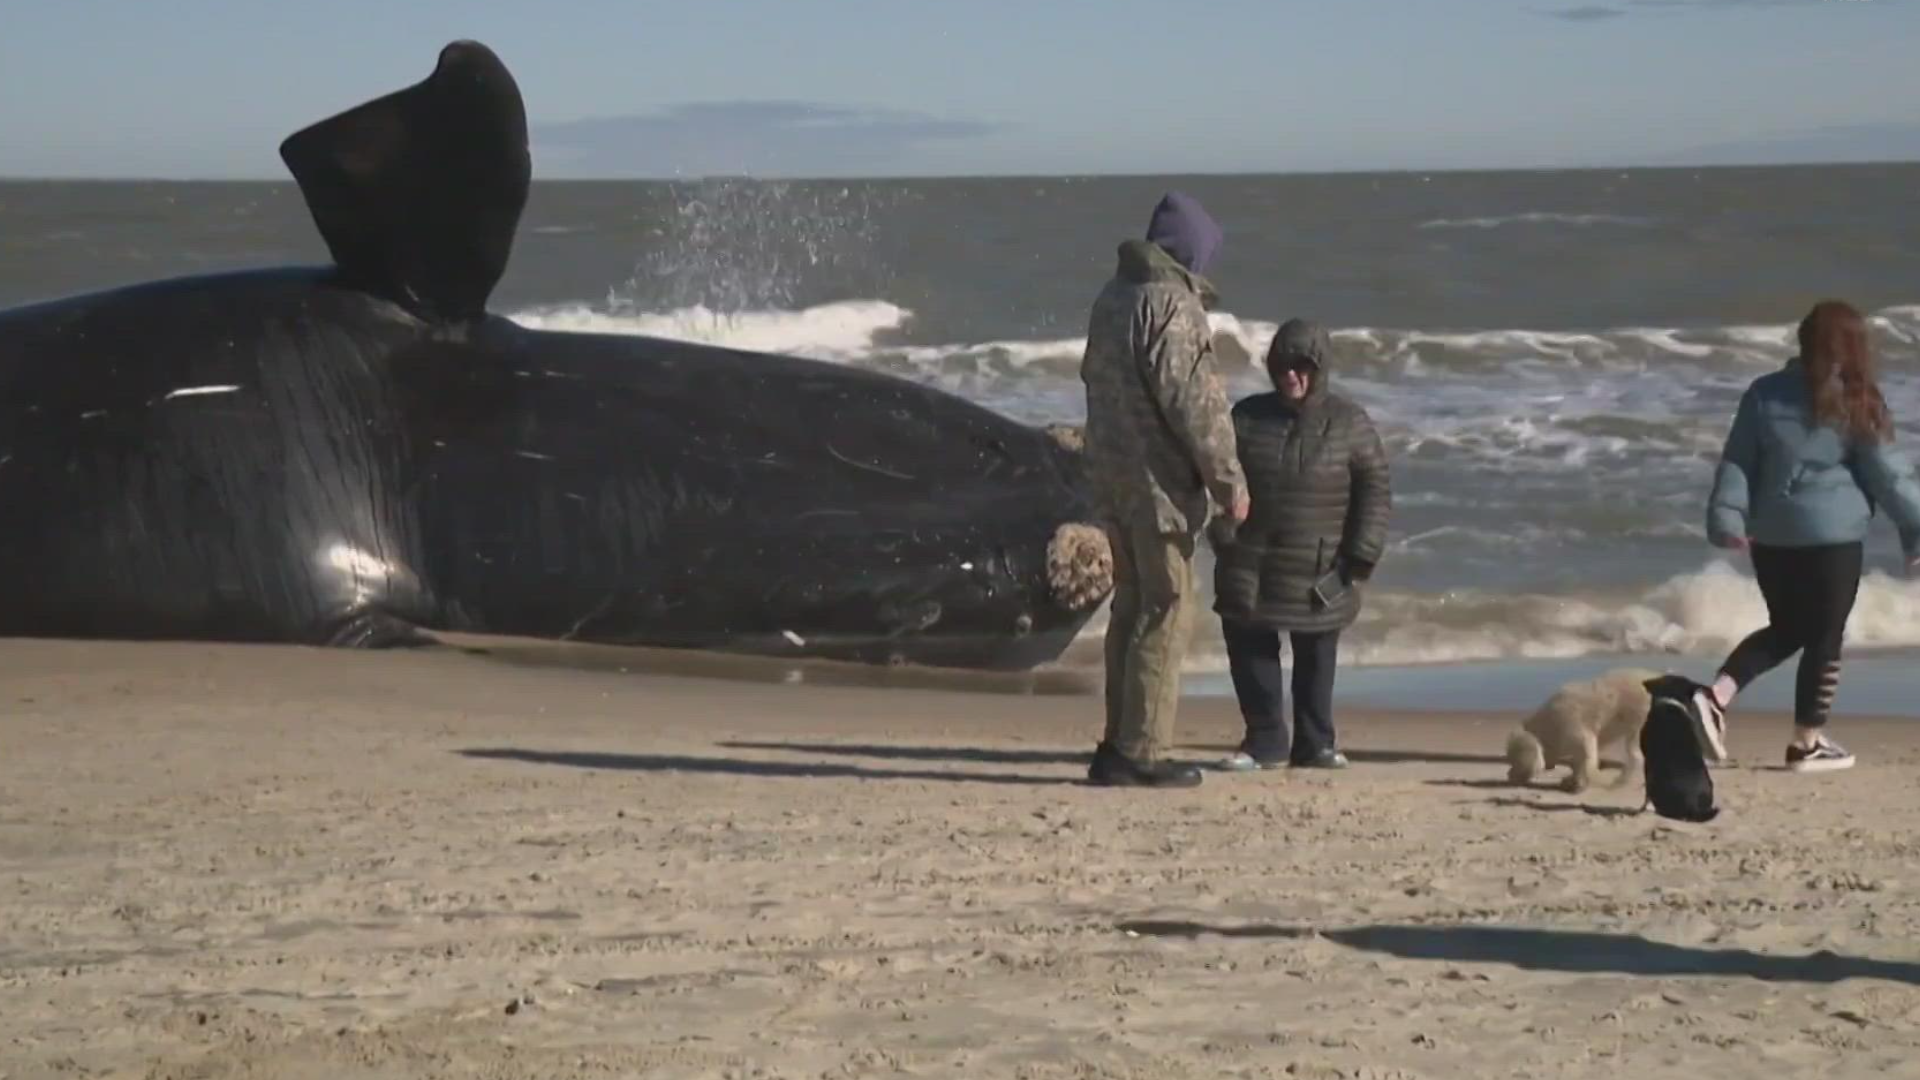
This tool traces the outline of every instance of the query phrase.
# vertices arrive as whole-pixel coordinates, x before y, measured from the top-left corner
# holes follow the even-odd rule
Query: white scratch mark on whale
[[[573,623],[569,629],[561,635],[560,640],[565,641],[573,640],[579,633],[586,623],[603,613],[612,605],[615,599],[615,594],[608,594],[590,610]]]
[[[242,388],[236,384],[219,384],[202,386],[177,388],[164,395],[163,400],[170,400],[182,397],[222,394],[236,392]]]
[[[856,461],[841,454],[829,443],[827,447],[830,454],[839,460],[851,466],[894,478],[905,480],[913,480],[912,476],[886,469],[880,466]]]

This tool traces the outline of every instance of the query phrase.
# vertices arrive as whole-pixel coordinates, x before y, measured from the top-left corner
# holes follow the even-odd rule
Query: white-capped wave
[[[1395,457],[1453,462],[1501,474],[1546,477],[1584,470],[1590,479],[1638,477],[1658,487],[1717,455],[1740,386],[1792,355],[1792,324],[1687,328],[1631,327],[1586,331],[1507,329],[1436,331],[1357,327],[1332,332],[1336,369],[1344,387],[1372,411]],[[580,304],[525,310],[512,317],[529,327],[653,336],[806,357],[886,371],[960,394],[1024,420],[1075,422],[1085,411],[1078,375],[1085,337],[994,338],[940,343],[911,342],[914,312],[883,299],[854,299],[805,308],[728,311],[698,305],[657,312]],[[1208,316],[1232,397],[1268,388],[1259,363],[1278,328],[1276,322],[1215,311]],[[1887,359],[1883,384],[1898,416],[1920,412],[1920,382],[1911,372],[1920,333],[1920,304],[1883,309],[1872,316]]]
[[[796,311],[775,310],[724,312],[699,305],[658,313],[598,309],[582,304],[532,309],[512,314],[512,320],[534,329],[650,336],[770,353],[783,353],[851,362],[875,351],[877,335],[903,326],[912,315],[907,309],[883,300],[855,300],[817,306]]]
[[[1767,624],[1766,606],[1753,579],[1722,560],[1699,571],[1679,574],[1636,596],[1529,596],[1470,591],[1439,596],[1384,595],[1369,599],[1369,609],[1351,632],[1351,655],[1355,663],[1376,665],[1506,659],[1572,658],[1599,655],[1662,653],[1717,660],[1745,636]],[[1920,647],[1920,581],[1898,579],[1876,569],[1865,576],[1846,638],[1850,647],[1869,649]]]
[[[1667,654],[1711,662],[1721,659],[1739,640],[1768,622],[1764,602],[1753,579],[1722,560],[1697,571],[1679,574],[1643,592],[1625,595],[1519,595],[1470,590],[1434,595],[1384,592],[1368,595],[1360,620],[1341,637],[1342,666],[1391,666],[1524,659],[1569,659],[1611,655]],[[1850,650],[1920,648],[1920,580],[1899,579],[1877,570],[1865,574],[1846,638]],[[1192,674],[1217,674],[1227,669],[1217,618],[1207,614],[1196,620],[1184,668]],[[1068,667],[1097,664],[1107,618],[1104,609],[1062,661]]]

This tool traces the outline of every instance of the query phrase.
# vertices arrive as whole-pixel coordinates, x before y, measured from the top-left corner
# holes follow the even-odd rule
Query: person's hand
[[[1225,516],[1215,516],[1207,526],[1208,539],[1216,554],[1223,554],[1235,545],[1237,525]]]
[[[1245,523],[1250,513],[1250,496],[1245,488],[1237,489],[1229,513],[1236,524]]]
[[[1746,552],[1751,550],[1751,542],[1750,538],[1742,536],[1740,537],[1729,537],[1724,546],[1729,549],[1735,551]]]

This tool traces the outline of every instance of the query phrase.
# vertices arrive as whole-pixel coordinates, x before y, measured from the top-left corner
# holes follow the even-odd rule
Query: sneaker
[[[1725,711],[1715,699],[1710,688],[1702,687],[1695,691],[1688,705],[1687,711],[1703,754],[1709,763],[1723,763],[1727,762]]]
[[[1337,750],[1330,749],[1321,751],[1311,757],[1301,761],[1294,762],[1292,767],[1299,768],[1330,769],[1344,769],[1348,767],[1349,761],[1345,755]]]
[[[1232,772],[1243,772],[1279,769],[1283,763],[1279,761],[1265,761],[1256,758],[1244,751],[1237,751],[1216,763],[1215,768],[1221,771]]]
[[[1790,744],[1785,753],[1786,768],[1795,772],[1817,772],[1842,770],[1852,767],[1855,763],[1854,755],[1824,736],[1818,736],[1812,749]]]

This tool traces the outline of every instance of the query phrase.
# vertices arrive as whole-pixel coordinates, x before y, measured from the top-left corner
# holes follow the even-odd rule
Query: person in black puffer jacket
[[[1214,609],[1222,620],[1232,679],[1247,731],[1240,750],[1220,764],[1230,770],[1278,767],[1283,759],[1298,767],[1341,768],[1348,763],[1337,747],[1331,710],[1339,635],[1358,618],[1361,590],[1384,551],[1391,500],[1388,462],[1383,444],[1366,410],[1329,389],[1330,338],[1318,324],[1294,318],[1279,329],[1265,360],[1276,391],[1246,397],[1231,410],[1238,452],[1252,498],[1249,516],[1238,528],[1223,519],[1209,532],[1216,552]],[[1280,634],[1288,634],[1292,645],[1295,730],[1291,738],[1283,721],[1284,687],[1280,650]]]

